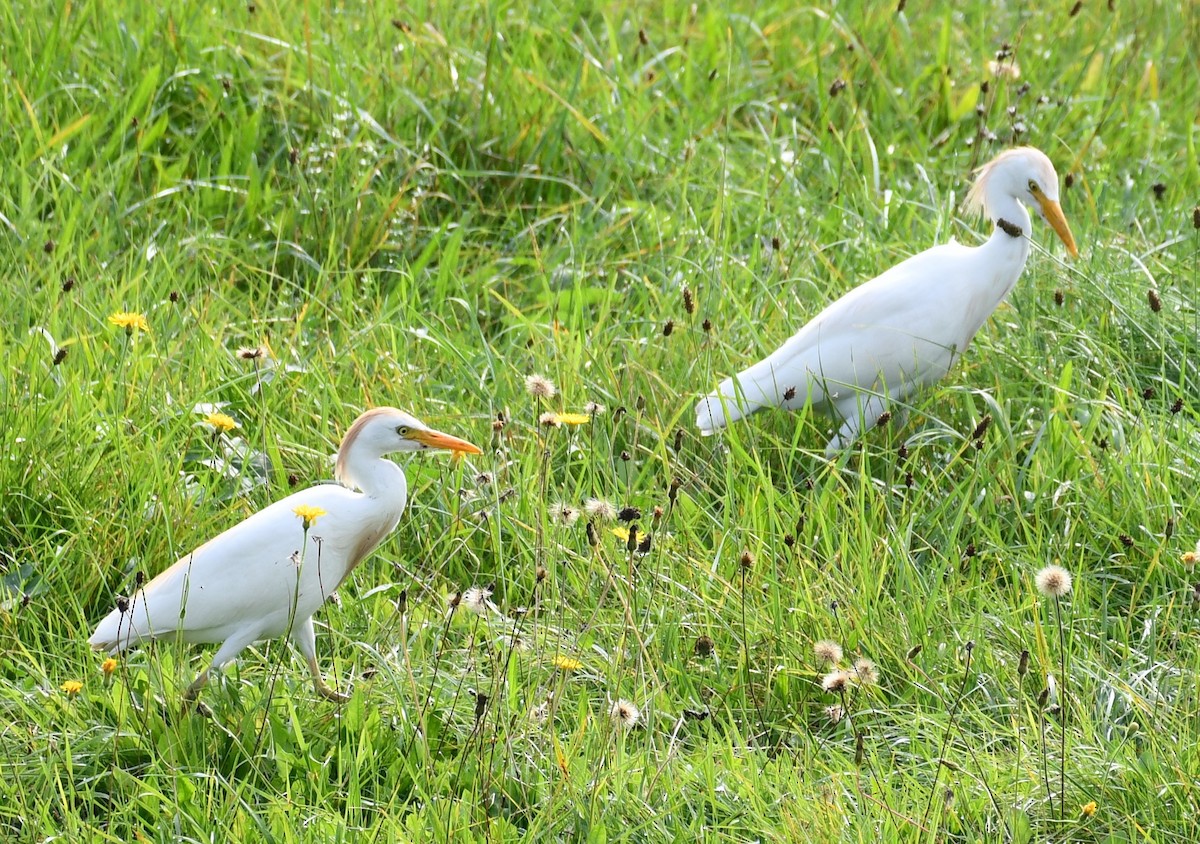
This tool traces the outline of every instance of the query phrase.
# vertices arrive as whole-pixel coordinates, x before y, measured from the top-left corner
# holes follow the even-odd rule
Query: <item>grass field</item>
[[[617,840],[1194,842],[1200,832],[1200,578],[1184,558],[1200,537],[1200,290],[1200,14],[1190,1],[954,4],[788,3],[171,3],[14,1],[0,11],[0,251],[8,296],[0,305],[0,839],[15,841],[198,841]],[[906,256],[951,237],[976,244],[988,230],[959,211],[972,168],[1013,143],[1035,144],[1055,161],[1081,257],[1071,262],[1044,224],[1021,282],[941,386],[918,397],[906,423],[879,429],[831,464],[820,458],[830,421],[768,412],[710,439],[692,430],[694,399],[774,347],[833,298]],[[302,659],[280,641],[253,647],[204,692],[213,717],[180,713],[180,695],[213,650],[165,643],[124,656],[107,676],[85,639],[121,593],[291,488],[331,477],[330,455],[360,410],[392,404],[485,448],[481,458],[420,457],[405,463],[413,498],[398,530],[318,615],[321,668],[352,699],[340,707],[315,697]],[[877,665],[878,681],[825,692],[819,640]],[[628,551],[624,523],[562,517],[592,497],[635,509],[650,552]],[[1056,562],[1075,577],[1063,599],[1039,595],[1035,573]],[[539,427],[543,411],[582,412],[590,402],[605,406],[582,426]],[[452,597],[488,585],[496,608],[474,613]],[[107,321],[117,311],[144,314],[150,330],[128,334]],[[530,374],[558,385],[551,400],[526,393]],[[220,433],[201,421],[219,407],[238,427]],[[262,345],[269,357],[242,361],[236,349]]]

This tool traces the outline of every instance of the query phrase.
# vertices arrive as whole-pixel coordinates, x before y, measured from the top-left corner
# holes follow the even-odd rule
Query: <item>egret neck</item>
[[[343,482],[355,486],[365,495],[379,502],[393,505],[398,511],[403,509],[406,503],[407,489],[406,477],[402,469],[395,463],[383,457],[363,452],[358,449],[351,449],[344,459]]]
[[[980,248],[981,256],[985,258],[983,266],[990,268],[994,278],[1005,282],[1001,287],[992,289],[993,307],[1005,298],[1017,283],[1031,250],[1029,235],[1032,225],[1030,216],[1024,205],[1009,194],[996,191],[985,198],[986,214],[995,227],[990,237]]]

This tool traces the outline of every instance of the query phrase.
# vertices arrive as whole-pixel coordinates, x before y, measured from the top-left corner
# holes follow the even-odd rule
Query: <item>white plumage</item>
[[[1006,151],[981,168],[967,198],[968,211],[981,211],[997,226],[990,238],[977,248],[951,242],[919,253],[852,290],[828,306],[770,356],[720,384],[716,391],[698,401],[695,423],[705,435],[764,407],[803,408],[807,403],[840,419],[842,424],[825,449],[830,457],[872,425],[891,402],[943,378],[985,321],[1018,281],[1029,253],[1030,206],[1051,225],[1073,256],[1078,252],[1058,202],[1058,177],[1049,159],[1037,149],[1026,147]]]
[[[318,669],[312,616],[355,567],[395,528],[407,502],[407,483],[401,468],[383,456],[392,452],[439,448],[478,454],[480,449],[462,440],[433,430],[409,415],[393,408],[376,408],[361,415],[349,428],[339,450],[335,473],[339,484],[318,485],[290,495],[248,518],[176,561],[101,621],[89,641],[94,649],[116,653],[144,641],[175,637],[188,643],[221,643],[211,667],[221,667],[254,641],[288,635],[307,660],[317,692],[332,699],[344,699],[325,684]],[[205,670],[188,689],[185,699],[192,700],[207,681],[209,670]],[[295,508],[320,508],[308,530]]]

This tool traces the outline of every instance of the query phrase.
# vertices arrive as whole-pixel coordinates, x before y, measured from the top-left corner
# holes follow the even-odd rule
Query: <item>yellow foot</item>
[[[183,696],[181,710],[185,717],[192,708],[198,715],[211,719],[213,716],[212,710],[203,702],[197,699],[199,690],[189,688]]]
[[[350,699],[350,695],[340,693],[331,688],[323,682],[316,684],[316,691],[324,698],[333,702],[340,703],[348,702]]]

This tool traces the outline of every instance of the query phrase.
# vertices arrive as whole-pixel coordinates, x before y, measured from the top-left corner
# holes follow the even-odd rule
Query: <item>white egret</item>
[[[307,661],[316,691],[327,699],[346,699],[324,683],[317,662],[313,615],[353,569],[395,528],[407,502],[407,484],[403,470],[383,455],[434,448],[477,454],[481,451],[466,441],[431,429],[413,417],[394,408],[382,407],[364,412],[349,428],[338,451],[335,474],[338,483],[313,486],[276,502],[187,554],[119,604],[98,626],[89,641],[93,648],[114,654],[142,642],[174,636],[187,643],[221,643],[211,663],[186,690],[185,701],[191,702],[207,682],[210,670],[226,664],[254,641],[288,635]]]
[[[985,214],[996,226],[989,240],[975,248],[952,242],[916,254],[834,301],[768,357],[719,385],[716,391],[698,401],[695,424],[706,435],[764,407],[779,406],[792,410],[809,406],[835,415],[842,425],[825,448],[830,457],[874,424],[891,403],[943,378],[975,334],[1016,283],[1029,255],[1031,218],[1024,206],[1032,207],[1055,231],[1073,257],[1079,253],[1059,203],[1058,175],[1048,157],[1032,147],[1023,147],[1004,152],[980,168],[965,201],[968,212]]]

